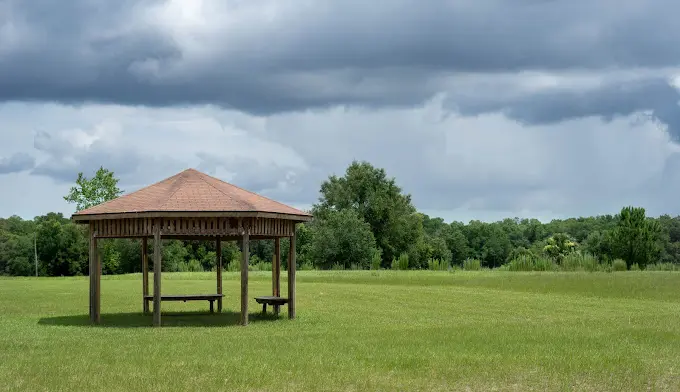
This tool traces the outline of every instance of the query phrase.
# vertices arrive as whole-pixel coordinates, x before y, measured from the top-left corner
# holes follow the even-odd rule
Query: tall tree
[[[80,211],[113,199],[119,196],[124,192],[117,187],[119,179],[115,178],[113,172],[100,167],[93,178],[89,179],[80,172],[76,181],[76,185],[71,188],[68,195],[64,196],[65,200],[70,203],[76,203],[76,210]]]
[[[314,216],[323,219],[331,211],[337,211],[349,209],[355,211],[359,217],[369,224],[374,235],[377,244],[382,251],[383,261],[383,266],[388,266],[392,259],[408,251],[412,244],[416,244],[423,236],[422,219],[412,204],[410,195],[402,193],[401,188],[395,184],[395,178],[388,178],[384,169],[375,168],[367,162],[353,161],[347,169],[344,177],[331,176],[321,186],[321,196],[318,203],[314,207]]]
[[[645,208],[624,207],[619,214],[619,221],[614,233],[615,249],[619,257],[626,261],[628,268],[635,264],[642,268],[648,264],[653,262],[659,257],[660,251],[658,240],[661,232],[658,221],[645,218]]]

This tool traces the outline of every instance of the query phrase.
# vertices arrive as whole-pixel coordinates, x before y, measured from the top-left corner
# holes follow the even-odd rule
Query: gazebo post
[[[273,275],[272,279],[273,283],[272,295],[276,297],[280,296],[280,268],[281,264],[280,243],[280,239],[278,236],[275,240],[275,249],[274,262],[272,270]]]
[[[249,234],[247,230],[243,235],[242,240],[242,248],[241,271],[241,325],[246,326],[248,323],[248,275],[249,253]]]
[[[90,228],[89,232],[90,236],[89,261],[90,298],[90,308],[89,312],[91,322],[94,324],[100,324],[100,284],[99,282],[101,273],[99,260],[98,256],[97,241],[94,230],[94,225],[90,224]]]
[[[153,300],[154,304],[153,311],[153,326],[161,326],[161,252],[161,242],[160,223],[160,219],[156,219],[153,229],[154,235],[154,295]]]
[[[148,261],[148,257],[147,250],[148,242],[147,237],[142,237],[142,261],[143,295],[143,313],[148,315],[149,311],[149,303],[146,299],[149,293],[149,279],[148,272],[149,274]]]
[[[295,229],[293,229],[293,233],[290,239],[290,246],[288,264],[288,311],[289,319],[293,319],[296,317],[295,302],[295,284],[296,262],[296,236]]]
[[[222,258],[221,239],[218,237],[216,241],[216,259],[217,281],[217,294],[223,294],[222,268],[223,268],[222,262]],[[222,297],[219,297],[217,301],[217,309],[218,313],[222,313],[223,302]]]

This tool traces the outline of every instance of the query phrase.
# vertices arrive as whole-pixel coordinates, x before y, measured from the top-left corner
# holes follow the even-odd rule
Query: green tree
[[[89,179],[84,176],[82,172],[78,173],[78,177],[76,180],[76,185],[71,188],[68,194],[63,198],[70,203],[76,203],[76,210],[80,211],[113,199],[119,196],[123,193],[117,186],[119,180],[115,178],[113,172],[100,167],[93,178]]]
[[[455,224],[451,224],[444,232],[444,239],[448,248],[451,253],[451,263],[454,265],[462,265],[464,260],[469,257],[470,251],[467,239],[461,230],[459,226]]]
[[[331,211],[326,214],[323,219],[316,220],[311,227],[314,239],[309,250],[309,255],[317,267],[328,269],[337,264],[349,269],[353,263],[364,269],[369,269],[373,255],[377,252],[375,239],[369,225],[354,211],[349,209],[339,211]]]
[[[614,233],[615,250],[618,257],[626,261],[628,269],[635,263],[641,268],[655,261],[659,257],[660,251],[658,240],[661,232],[658,221],[646,218],[644,208],[628,207],[624,207],[619,214],[619,221]]]
[[[547,239],[547,243],[542,250],[550,257],[559,262],[561,261],[563,257],[575,251],[577,247],[577,243],[566,233],[557,233]]]
[[[367,162],[361,162],[353,161],[346,171],[344,177],[331,176],[321,186],[319,203],[313,207],[314,216],[323,219],[330,211],[353,210],[364,221],[368,223],[375,238],[377,245],[382,249],[383,261],[385,267],[389,266],[392,259],[409,250],[411,246],[419,241],[423,234],[422,219],[412,204],[410,195],[402,193],[401,187],[397,186],[394,178],[388,178],[384,169],[375,168]]]

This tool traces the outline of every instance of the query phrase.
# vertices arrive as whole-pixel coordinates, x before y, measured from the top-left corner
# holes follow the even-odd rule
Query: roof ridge
[[[301,212],[307,215],[307,213],[301,210],[272,199],[254,192],[248,190],[243,188],[215,177],[197,171],[200,175],[205,176],[218,181],[250,194],[267,200],[277,204],[283,207],[290,208]]]
[[[240,200],[236,200],[232,197],[227,194],[217,187],[209,182],[203,177],[206,176],[210,178],[216,178],[205,174],[198,171],[196,171],[199,176],[205,183],[213,188],[222,194],[230,199],[230,200],[238,202],[240,204],[244,204],[253,210],[257,210],[257,209],[253,204]],[[229,183],[223,182],[227,185]]]
[[[187,180],[183,177],[185,176],[180,176],[178,180],[178,181],[182,181],[178,183],[177,181],[171,185],[173,186],[177,185],[172,193],[169,194],[160,204],[160,206],[161,210],[174,195],[176,193],[181,189],[181,185]],[[182,174],[187,171],[185,169],[185,171],[184,171],[178,174]]]

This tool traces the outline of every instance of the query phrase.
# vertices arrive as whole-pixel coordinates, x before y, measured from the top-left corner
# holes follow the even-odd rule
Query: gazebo
[[[279,305],[287,303],[289,319],[295,318],[295,291],[296,241],[295,228],[297,223],[308,221],[312,218],[310,214],[248,191],[193,169],[188,169],[171,177],[131,193],[75,213],[72,218],[75,222],[89,225],[89,275],[90,283],[89,312],[91,323],[100,324],[101,306],[100,296],[101,266],[97,250],[97,239],[118,238],[140,238],[142,242],[142,303],[144,313],[149,313],[149,301],[153,301],[153,326],[161,326],[161,302],[168,300],[209,300],[212,309],[213,301],[217,301],[218,312],[222,312],[222,262],[221,241],[240,240],[242,245],[241,273],[241,325],[248,325],[248,272],[250,240],[273,239],[275,243],[275,255],[272,267],[272,296],[258,298],[258,302],[273,304],[278,313]],[[209,240],[216,242],[216,294],[184,295],[161,295],[162,239]],[[280,269],[281,265],[280,240],[283,236],[290,238],[290,249],[288,267],[288,298],[280,297]],[[147,244],[149,238],[154,238],[153,263],[153,295],[149,295]]]

